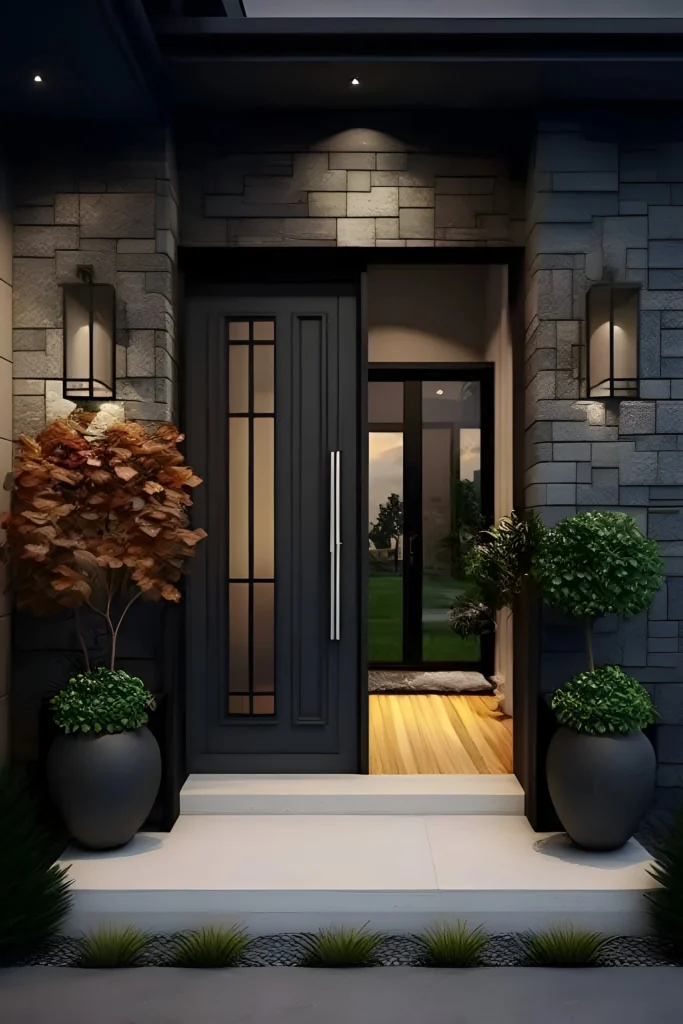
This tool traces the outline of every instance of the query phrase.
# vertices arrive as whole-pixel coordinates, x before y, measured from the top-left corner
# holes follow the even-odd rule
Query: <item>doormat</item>
[[[479,672],[458,670],[425,672],[421,671],[389,670],[370,670],[368,674],[368,693],[405,694],[417,693],[428,694],[491,694],[495,686]]]

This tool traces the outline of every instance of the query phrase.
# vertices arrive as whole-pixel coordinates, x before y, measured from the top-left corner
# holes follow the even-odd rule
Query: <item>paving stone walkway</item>
[[[632,1024],[682,1024],[683,968],[674,967],[567,970],[500,968],[455,971],[414,968],[381,968],[354,970],[306,970],[299,968],[272,968],[201,971],[157,968],[102,971],[37,967],[0,970],[0,1018],[4,1024],[290,1024],[540,1024],[603,1024],[607,1021]]]

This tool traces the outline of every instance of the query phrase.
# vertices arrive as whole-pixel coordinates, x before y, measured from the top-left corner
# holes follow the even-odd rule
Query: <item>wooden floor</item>
[[[369,762],[370,774],[503,774],[512,772],[512,720],[497,710],[498,699],[490,696],[406,694],[396,695],[370,694],[370,737]]]

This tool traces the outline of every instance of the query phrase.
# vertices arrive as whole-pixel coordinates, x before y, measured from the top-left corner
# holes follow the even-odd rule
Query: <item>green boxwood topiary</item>
[[[587,512],[566,519],[541,535],[533,566],[533,574],[547,603],[562,613],[585,622],[590,669],[594,668],[591,639],[591,624],[598,618],[611,613],[629,617],[648,607],[662,583],[664,566],[655,541],[645,538],[631,515],[615,512]]]
[[[609,733],[627,733],[645,728],[655,721],[655,710],[650,696],[640,683],[617,666],[605,666],[592,671],[581,673],[555,692],[552,701],[552,706],[560,723],[576,731],[594,735]]]
[[[136,729],[148,722],[148,711],[155,708],[155,699],[139,678],[129,676],[126,672],[101,667],[71,679],[65,688],[54,696],[51,701],[55,723],[68,734],[76,732],[115,733]]]

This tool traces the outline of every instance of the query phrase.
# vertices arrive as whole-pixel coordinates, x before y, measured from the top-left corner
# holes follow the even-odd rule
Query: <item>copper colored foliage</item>
[[[93,414],[81,412],[49,424],[36,438],[21,435],[15,468],[12,509],[2,523],[7,532],[6,546],[13,568],[13,584],[18,605],[41,615],[55,610],[55,605],[75,608],[88,604],[109,620],[111,606],[120,600],[128,605],[140,594],[156,600],[179,601],[180,595],[177,585],[197,543],[207,535],[203,529],[188,529],[188,508],[192,503],[190,491],[202,481],[185,464],[177,445],[183,438],[174,426],[163,424],[151,436],[137,422],[118,423],[97,436],[91,433]]]

